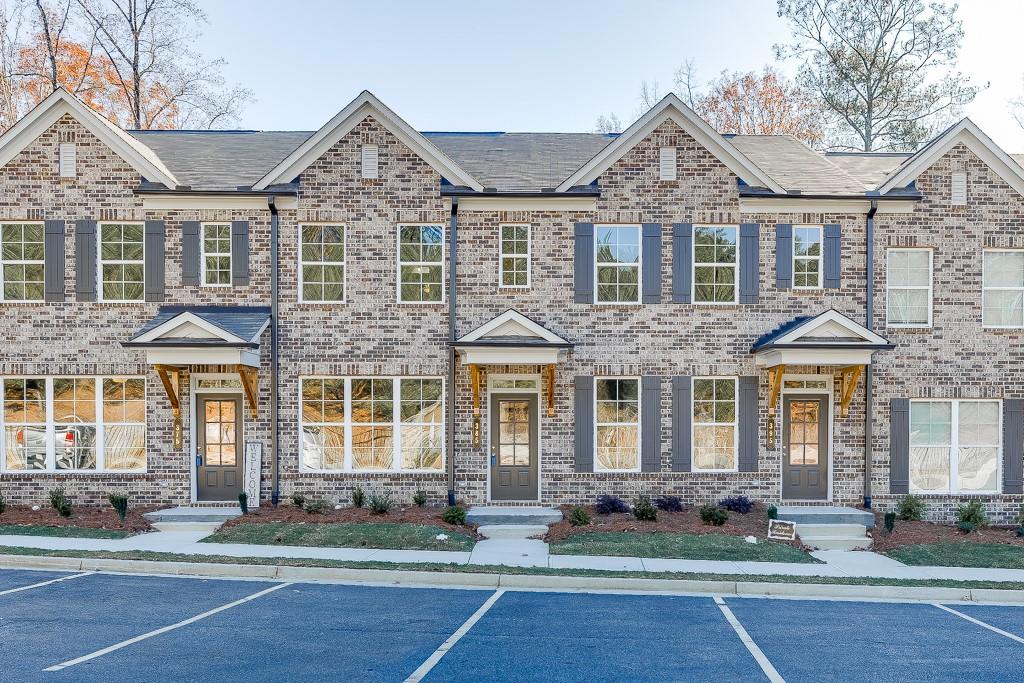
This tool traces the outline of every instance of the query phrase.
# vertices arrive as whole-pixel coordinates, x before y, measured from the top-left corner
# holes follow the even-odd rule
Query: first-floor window
[[[998,492],[1001,449],[1001,405],[999,401],[965,400],[942,401],[924,400],[911,402],[910,429],[910,486],[912,490],[925,493],[952,492],[973,493]]]
[[[596,471],[635,470],[639,469],[640,455],[640,413],[639,380],[635,378],[598,378],[595,382],[596,406],[596,450],[595,467]]]
[[[6,471],[138,471],[146,469],[146,436],[145,379],[135,377],[76,377],[11,377],[2,379],[4,402],[2,414],[3,466]]]
[[[692,395],[693,405],[693,431],[692,470],[697,471],[704,470],[708,471],[735,470],[737,466],[737,429],[736,378],[698,378],[693,379]]]

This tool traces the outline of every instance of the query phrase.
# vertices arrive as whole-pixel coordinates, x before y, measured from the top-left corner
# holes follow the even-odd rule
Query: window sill
[[[422,476],[426,475],[441,476],[445,475],[445,469],[433,470],[425,470],[421,469],[413,470],[357,470],[335,469],[301,469],[297,474],[301,476],[321,476],[326,475],[349,476],[369,476],[392,475],[407,475]]]
[[[0,474],[7,476],[40,477],[51,476],[86,476],[91,477],[117,475],[143,475],[150,474],[148,470],[0,470]]]

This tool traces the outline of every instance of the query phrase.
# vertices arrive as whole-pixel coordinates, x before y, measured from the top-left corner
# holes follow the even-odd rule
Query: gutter
[[[457,229],[459,200],[458,195],[452,195],[451,202],[449,233],[449,302],[448,337],[449,345],[446,399],[446,468],[448,505],[452,506],[456,504],[455,470],[454,456],[455,452],[455,402],[454,398],[456,381],[456,343],[457,257]]]
[[[297,196],[297,189],[266,190],[262,191],[244,190],[197,190],[173,188],[172,189],[151,187],[138,187],[133,189],[133,194],[139,196],[143,195],[164,196],[251,196],[273,198],[277,196]]]
[[[784,194],[749,191],[745,192],[740,191],[739,198],[749,198],[799,200],[844,200],[871,201],[872,207],[872,216],[877,209],[877,201],[918,201],[923,199],[923,195],[919,193],[877,195],[857,194],[804,194],[800,193]]]
[[[864,450],[864,483],[863,500],[865,508],[870,509],[872,505],[872,485],[873,429],[872,397],[873,393],[873,364],[868,364],[865,369],[864,377],[865,397]],[[873,331],[874,301],[874,217],[878,207],[878,199],[872,199],[869,210],[866,215],[865,229],[866,233],[866,303],[866,313],[865,326],[868,330]]]
[[[535,198],[546,198],[601,197],[601,192],[598,188],[565,192],[545,191],[497,191],[485,189],[482,193],[470,189],[456,188],[446,190],[442,188],[440,196],[453,198],[462,197]]]
[[[267,200],[271,216],[270,246],[271,252],[271,314],[270,319],[271,341],[270,404],[271,439],[270,452],[272,466],[271,504],[276,507],[280,500],[279,465],[278,410],[278,302],[279,277],[278,270],[279,216],[275,195],[268,195]]]

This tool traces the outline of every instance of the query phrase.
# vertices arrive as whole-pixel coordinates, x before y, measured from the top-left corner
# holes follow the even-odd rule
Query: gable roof
[[[315,133],[275,166],[253,185],[253,190],[263,190],[271,185],[290,182],[368,116],[372,116],[414,152],[452,184],[466,186],[478,191],[483,191],[483,185],[453,161],[421,134],[415,130],[371,93],[365,90]]]
[[[843,314],[832,308],[818,315],[797,317],[756,340],[750,349],[752,353],[778,348],[839,348],[852,346],[870,348],[891,348],[891,344],[884,338]]]
[[[0,167],[5,165],[64,115],[69,115],[110,148],[149,181],[159,183],[173,189],[180,183],[154,151],[96,112],[61,87],[47,97],[0,137]]]
[[[539,323],[513,309],[509,309],[459,338],[455,343],[456,346],[481,346],[485,345],[506,346],[539,346],[565,348],[571,348],[573,344]]]
[[[126,347],[153,346],[192,346],[207,345],[249,347],[254,348],[259,346],[259,337],[270,322],[270,307],[224,306],[173,306],[160,306],[157,314],[149,321],[128,341],[121,344]]]

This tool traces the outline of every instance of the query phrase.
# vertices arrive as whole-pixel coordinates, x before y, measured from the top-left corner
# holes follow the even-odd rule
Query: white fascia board
[[[267,196],[249,195],[233,196],[229,191],[222,195],[151,195],[141,194],[143,209],[156,211],[208,209],[213,210],[260,210],[269,211]],[[293,196],[278,196],[275,201],[279,210],[298,209],[298,199]]]
[[[842,366],[865,365],[871,364],[873,349],[771,349],[753,354],[756,367],[772,367],[780,365],[795,366],[799,365]]]
[[[209,333],[211,338],[222,340],[226,343],[242,344],[249,341],[232,334],[221,328],[190,312],[184,311],[137,338],[133,339],[131,343],[141,343],[152,342],[162,338],[167,333],[187,323],[191,323]]]
[[[669,94],[557,187],[556,191],[564,192],[575,186],[587,185],[592,182],[665,121],[671,119],[707,149],[730,170],[752,187],[762,186],[784,195],[786,190],[717,132],[673,94]]]
[[[488,212],[507,211],[569,211],[592,212],[597,210],[597,198],[591,196],[577,197],[490,197],[485,195],[480,197],[470,196],[459,197],[459,212],[472,211]]]
[[[463,347],[458,349],[463,365],[485,365],[489,364],[508,365],[543,365],[559,363],[561,349],[550,347],[533,348],[527,347],[506,347],[483,346],[479,347]]]
[[[235,365],[240,364],[252,367],[259,367],[259,360],[258,353],[246,349],[230,348],[163,347],[155,349],[146,349],[146,355],[147,363],[151,365],[169,365],[173,366],[190,365]]]
[[[849,214],[866,214],[870,209],[870,198],[866,197],[862,200],[838,199],[799,199],[783,197],[741,197],[739,203],[740,213],[789,214],[814,213]],[[908,214],[913,212],[918,202],[909,199],[897,201],[887,200],[878,202],[877,214]]]
[[[526,330],[532,337],[541,338],[550,343],[567,344],[567,340],[554,333],[513,309],[509,310],[478,327],[458,340],[460,342],[468,342],[479,341],[486,338],[488,334],[509,322],[513,322]]]
[[[858,337],[864,340],[864,344],[888,344],[887,340],[846,316],[833,309],[831,309],[808,320],[773,342],[777,344],[786,344],[799,343],[803,337],[810,335],[815,330],[828,323],[835,323],[848,330],[851,337]]]
[[[263,190],[274,184],[290,182],[346,135],[368,116],[372,116],[428,164],[453,184],[466,186],[478,191],[483,191],[483,185],[476,180],[368,91],[363,91],[359,96],[252,186],[254,190]]]

